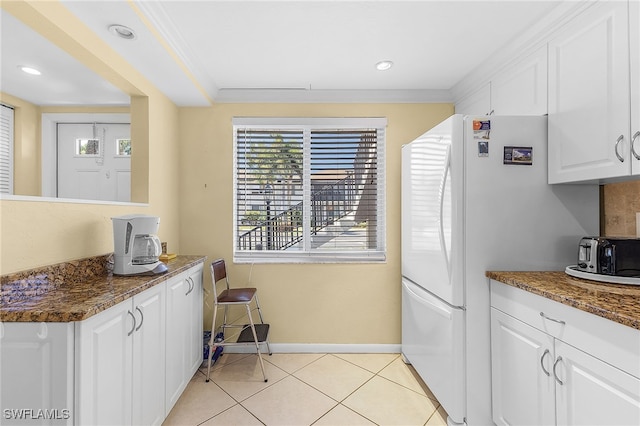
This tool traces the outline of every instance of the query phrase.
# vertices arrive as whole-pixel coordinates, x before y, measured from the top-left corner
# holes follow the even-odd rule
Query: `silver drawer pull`
[[[140,323],[135,329],[135,331],[137,331],[141,328],[144,321],[144,316],[143,311],[139,308],[141,307],[137,306],[136,309],[140,314],[141,319]]]
[[[556,360],[553,366],[553,372],[555,380],[561,385],[564,385],[564,382],[558,378],[556,371],[557,366],[562,359],[562,358],[560,355]]]
[[[617,139],[615,145],[615,154],[620,162],[624,162],[624,157],[623,157],[619,154],[618,147],[620,143],[624,140],[624,136],[622,135],[620,135]]]
[[[132,318],[133,320],[133,324],[131,329],[127,334],[127,336],[129,336],[135,331],[136,327],[136,319],[134,314],[129,310],[128,313]]]
[[[564,325],[566,324],[566,322],[562,320],[558,320],[550,317],[544,314],[544,312],[540,312],[540,316],[544,318],[545,319],[558,323]]]
[[[636,140],[640,137],[640,131],[636,131],[632,137],[631,147],[631,151],[633,155],[636,159],[640,160],[640,155],[635,149],[635,144]]]
[[[549,349],[546,349],[542,355],[540,361],[541,367],[546,376],[550,376],[550,372],[544,367],[544,359],[546,355],[550,354],[550,353]]]

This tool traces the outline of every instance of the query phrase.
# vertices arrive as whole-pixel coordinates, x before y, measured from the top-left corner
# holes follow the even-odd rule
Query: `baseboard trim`
[[[273,353],[401,353],[401,344],[326,344],[286,343],[271,343],[270,348]],[[255,346],[245,345],[240,346],[228,346],[223,349],[228,353],[255,353]],[[261,344],[261,350],[266,352],[266,347]]]

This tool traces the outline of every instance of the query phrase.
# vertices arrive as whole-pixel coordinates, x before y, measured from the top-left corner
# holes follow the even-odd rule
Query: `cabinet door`
[[[167,415],[176,403],[191,377],[186,377],[187,353],[187,344],[189,336],[186,332],[190,323],[189,317],[190,313],[189,299],[187,295],[190,285],[185,275],[167,281],[166,326],[166,377],[165,410]]]
[[[76,324],[76,354],[76,424],[85,425],[131,425],[132,389],[132,345],[135,326],[131,300],[127,300],[92,317]]]
[[[491,82],[491,106],[495,115],[543,115],[547,113],[547,46],[545,45],[523,60],[499,73]]]
[[[165,307],[165,284],[159,284],[137,295],[133,299],[134,313],[137,319],[136,326],[133,336],[133,408],[132,417],[134,425],[161,425],[165,417]]]
[[[455,114],[480,115],[489,115],[491,112],[491,101],[490,84],[487,83],[455,104]]]
[[[573,182],[631,175],[630,151],[629,125],[629,42],[627,1],[598,2],[568,24],[563,29],[549,44],[549,183]]]
[[[192,288],[188,295],[189,299],[189,324],[187,332],[189,339],[187,346],[189,352],[187,356],[188,362],[188,377],[192,376],[202,364],[203,358],[203,321],[202,317],[203,303],[202,274],[202,269],[201,267],[189,275],[189,279],[192,284]]]
[[[73,350],[74,332],[72,323],[0,322],[0,410],[1,416],[0,423],[27,425],[73,425]],[[30,418],[24,409],[43,409],[47,414],[48,418]]]
[[[560,341],[556,341],[556,356],[557,364],[556,372],[559,381],[557,385],[557,423],[563,425],[640,425],[640,379],[624,372],[588,354]]]
[[[634,145],[634,149],[632,158],[633,164],[632,169],[634,175],[640,175],[640,2],[636,0],[631,0],[629,6],[630,37],[631,87],[631,135]]]
[[[553,357],[553,338],[545,333],[530,326],[492,307],[491,310],[492,393],[493,421],[498,425],[555,425],[554,381],[551,374]]]

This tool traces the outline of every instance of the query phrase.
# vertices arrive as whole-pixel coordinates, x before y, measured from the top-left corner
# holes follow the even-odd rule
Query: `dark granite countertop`
[[[166,263],[169,271],[158,275],[116,276],[107,271],[108,255],[75,261],[3,276],[0,285],[0,321],[7,322],[68,322],[84,320],[141,292],[204,262],[207,257],[194,255],[180,255]]]
[[[572,277],[563,271],[543,272],[517,272],[489,271],[485,275],[492,279],[576,308],[634,328],[640,330],[640,286],[632,285],[610,284]]]

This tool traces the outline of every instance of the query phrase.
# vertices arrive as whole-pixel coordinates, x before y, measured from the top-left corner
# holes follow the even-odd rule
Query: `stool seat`
[[[263,376],[265,383],[267,379],[261,354],[260,345],[264,344],[270,356],[271,354],[268,338],[269,325],[264,322],[257,295],[257,289],[249,287],[243,288],[230,288],[229,280],[224,259],[217,259],[211,263],[211,271],[214,301],[211,337],[209,344],[209,352],[206,381],[210,382],[210,371],[214,352],[220,354],[223,347],[233,345],[255,345]],[[248,324],[238,324],[234,322],[228,323],[228,306],[237,306],[244,305],[247,313],[241,318],[247,317]],[[219,333],[216,333],[217,310],[222,307],[225,311]],[[231,328],[241,328],[238,338],[234,342],[225,330]],[[252,317],[252,310],[257,310],[259,317],[259,323],[255,323]],[[219,285],[222,289],[218,291]],[[250,307],[254,304],[255,308]]]
[[[223,290],[218,296],[218,303],[246,303],[251,301],[258,290],[255,288],[239,288],[235,289]]]

